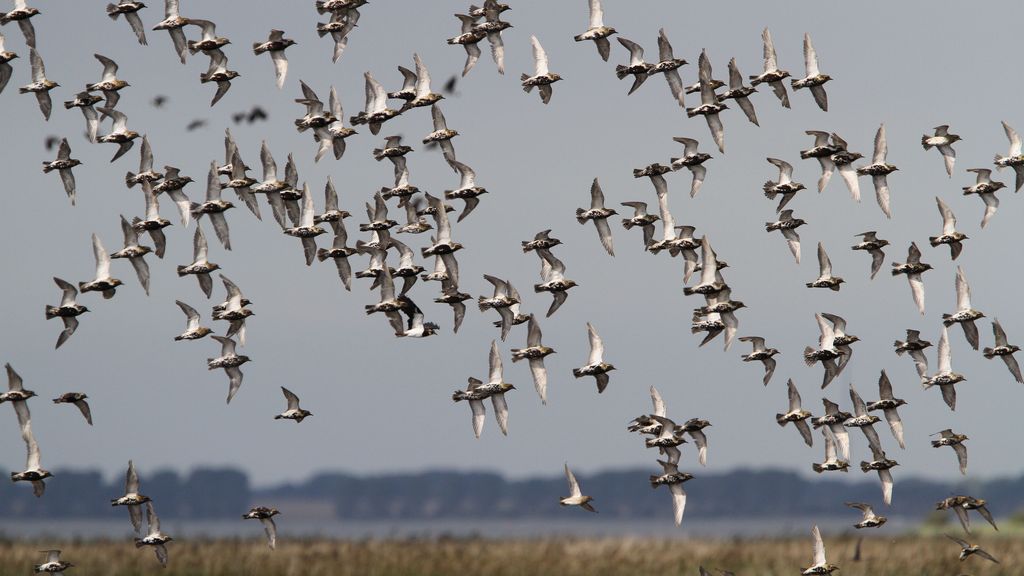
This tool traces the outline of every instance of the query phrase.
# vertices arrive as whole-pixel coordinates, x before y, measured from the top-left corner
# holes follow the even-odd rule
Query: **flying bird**
[[[606,389],[609,382],[608,372],[615,370],[614,366],[604,361],[604,347],[603,342],[596,330],[589,322],[587,325],[590,347],[590,352],[587,364],[580,368],[576,368],[572,371],[575,378],[580,378],[584,376],[594,376],[599,393],[601,393]]]
[[[1024,383],[1024,379],[1021,374],[1021,370],[1013,354],[1020,350],[1019,346],[1009,344],[1005,332],[997,319],[993,319],[992,324],[994,339],[994,348],[984,347],[983,354],[986,359],[991,359],[997,356],[1001,358],[1018,383]]]
[[[138,40],[139,44],[144,45],[148,45],[145,35],[144,26],[138,13],[141,9],[146,7],[144,3],[134,0],[119,0],[117,4],[107,4],[106,11],[108,16],[115,22],[122,13]]]
[[[783,80],[790,76],[790,72],[778,69],[776,53],[769,28],[765,28],[762,33],[763,47],[763,72],[759,75],[749,77],[752,86],[756,87],[759,83],[768,83],[776,96],[780,101],[783,107],[790,108],[789,97]]]
[[[983,313],[972,308],[970,287],[963,272],[962,268],[958,266],[955,285],[957,298],[957,311],[951,314],[943,314],[942,319],[944,327],[948,327],[958,322],[963,330],[966,338],[974,350],[979,348],[979,334],[974,320],[986,317]]]
[[[1018,133],[1005,122],[1001,122],[1007,137],[1010,142],[1010,146],[1007,156],[996,155],[994,163],[999,171],[1007,167],[1012,167],[1015,173],[1015,192],[1018,192],[1024,184],[1024,154],[1022,154],[1022,142]],[[2,91],[3,83],[4,82],[0,81],[0,91]],[[2,53],[2,45],[0,45],[0,53]]]
[[[71,158],[71,149],[66,137],[60,140],[60,146],[58,150],[57,158],[49,162],[43,162],[43,172],[48,173],[54,170],[57,170],[62,181],[66,194],[74,207],[76,201],[76,186],[75,179],[72,168],[81,164],[81,161]]]
[[[699,69],[699,82],[701,98],[701,104],[694,108],[686,108],[687,116],[692,118],[697,115],[705,116],[711,134],[720,152],[724,154],[724,127],[719,117],[721,110],[728,109],[726,105],[719,102],[715,94],[713,86],[711,66],[705,51],[702,51],[698,61]]]
[[[809,411],[802,409],[800,395],[791,378],[787,383],[788,391],[788,411],[784,414],[776,413],[776,421],[780,427],[784,427],[787,423],[792,422],[799,432],[804,440],[807,446],[813,446],[813,438],[809,427],[806,420],[812,416]]]
[[[899,169],[895,166],[886,162],[887,149],[885,125],[881,124],[876,134],[874,144],[874,150],[871,164],[856,168],[856,175],[871,175],[876,195],[876,200],[880,208],[887,218],[892,219],[892,214],[890,200],[890,193],[887,181],[887,175]]]
[[[981,198],[985,206],[985,210],[981,223],[981,227],[984,228],[995,213],[999,205],[999,200],[994,193],[1006,186],[1001,182],[991,180],[991,169],[970,168],[967,172],[976,173],[976,182],[974,185],[962,188],[964,196],[972,195],[976,195]]]
[[[574,36],[574,40],[577,42],[592,40],[597,48],[599,54],[603,60],[607,62],[609,58],[611,48],[608,37],[617,33],[615,29],[604,25],[603,20],[603,9],[601,0],[589,0],[589,24],[588,28],[584,33]]]
[[[274,420],[281,419],[288,419],[299,423],[308,416],[313,416],[310,411],[302,409],[299,405],[299,397],[282,385],[281,389],[287,403],[287,409],[283,412],[274,416]]]
[[[805,32],[803,47],[806,77],[799,79],[791,79],[791,84],[794,91],[805,87],[810,90],[816,103],[823,112],[828,110],[827,94],[823,85],[832,79],[828,74],[822,74],[819,70],[818,59],[809,34]]]
[[[537,87],[543,104],[548,104],[553,93],[552,84],[562,79],[559,74],[550,72],[548,68],[548,59],[547,55],[536,36],[531,36],[531,42],[535,67],[533,76],[523,73],[521,76],[521,83],[525,92],[529,93],[533,87]]]
[[[279,89],[283,88],[288,69],[288,62],[285,54],[285,50],[296,43],[293,39],[285,38],[282,30],[275,29],[270,31],[268,38],[265,42],[253,42],[253,51],[256,56],[266,52],[270,53],[274,67],[275,72],[276,84]]]
[[[560,505],[565,506],[578,506],[588,511],[596,513],[597,511],[592,505],[593,498],[582,494],[578,481],[566,462],[565,467],[565,472],[569,486],[570,495],[566,497],[560,498]]]
[[[589,220],[594,222],[601,244],[609,255],[614,256],[612,233],[607,218],[618,213],[614,210],[606,208],[604,195],[596,176],[590,189],[591,200],[590,209],[577,208],[576,213],[576,219],[580,224],[584,224]]]
[[[949,177],[952,177],[953,169],[956,157],[956,153],[952,146],[955,142],[961,140],[961,136],[948,133],[949,125],[942,125],[935,128],[933,136],[923,135],[921,139],[921,143],[924,149],[928,150],[933,147],[937,148],[943,158],[946,171]]]

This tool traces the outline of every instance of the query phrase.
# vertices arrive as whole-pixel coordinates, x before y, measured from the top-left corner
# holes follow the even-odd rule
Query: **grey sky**
[[[862,340],[843,375],[825,392],[846,407],[851,379],[865,398],[876,399],[878,371],[885,367],[902,399],[908,449],[901,452],[886,429],[879,431],[901,474],[959,477],[952,451],[930,449],[927,435],[949,426],[970,436],[971,476],[1019,473],[1019,463],[1002,455],[1008,438],[1020,436],[1020,389],[999,360],[989,362],[968,347],[958,326],[951,330],[954,369],[968,376],[953,414],[935,390],[921,391],[911,361],[892,354],[891,342],[912,327],[937,344],[941,314],[956,308],[948,249],[927,247],[927,237],[940,231],[935,195],[949,202],[970,238],[960,259],[972,287],[975,307],[1000,318],[1012,341],[1024,341],[1024,325],[1013,295],[1019,276],[1006,262],[1020,242],[1018,199],[1004,189],[1001,210],[981,232],[982,202],[959,194],[973,179],[963,169],[986,166],[1008,147],[999,120],[1024,129],[1018,98],[1021,87],[1005,57],[1022,8],[1001,4],[997,12],[962,3],[874,3],[842,10],[805,3],[702,3],[605,1],[606,23],[657,57],[657,31],[666,28],[687,84],[696,81],[696,56],[706,47],[718,79],[734,55],[744,75],[760,72],[762,27],[771,27],[782,68],[802,74],[801,34],[811,32],[828,84],[830,113],[820,112],[806,91],[793,94],[787,111],[765,89],[752,97],[762,127],[751,126],[737,109],[724,113],[727,155],[715,151],[703,119],[687,119],[657,76],[627,99],[628,81],[616,81],[612,69],[628,55],[616,42],[606,64],[591,45],[571,41],[587,24],[586,1],[517,1],[506,15],[506,76],[498,76],[488,53],[442,104],[460,160],[472,166],[490,193],[452,235],[467,247],[459,254],[463,292],[488,294],[484,273],[510,278],[525,298],[524,311],[544,314],[551,296],[533,294],[540,259],[520,253],[519,242],[548,227],[566,243],[555,251],[579,286],[555,317],[540,321],[549,347],[549,406],[540,405],[525,365],[512,365],[507,349],[525,344],[525,326],[517,327],[501,347],[507,379],[520,387],[510,395],[510,436],[502,438],[490,414],[481,440],[473,439],[468,408],[449,399],[469,376],[484,376],[495,316],[470,309],[461,332],[452,336],[450,308],[432,303],[438,287],[418,285],[410,294],[444,333],[426,340],[394,339],[383,318],[363,314],[362,306],[378,299],[363,280],[344,293],[331,262],[304,267],[299,241],[282,235],[268,214],[260,223],[241,207],[227,213],[235,251],[225,252],[210,233],[211,257],[253,302],[243,388],[229,407],[224,405],[228,379],[203,363],[220,349],[212,340],[174,343],[185,322],[173,300],[182,299],[207,314],[224,289],[206,301],[193,278],[176,278],[173,266],[190,262],[192,229],[182,230],[170,201],[163,200],[162,215],[172,221],[165,260],[151,258],[152,294],[146,298],[127,263],[114,262],[114,275],[126,282],[111,302],[87,293],[80,301],[91,308],[74,337],[55,353],[59,321],[43,321],[42,306],[59,302],[52,275],[75,282],[93,277],[90,233],[97,232],[110,252],[121,244],[118,215],[142,215],[142,193],[122,186],[125,170],[137,171],[138,147],[110,166],[114,146],[87,143],[81,114],[60,104],[101,73],[94,51],[115,58],[129,83],[119,104],[133,129],[149,135],[158,165],[172,164],[198,181],[185,189],[193,199],[201,197],[210,160],[223,160],[223,129],[230,125],[248,165],[258,167],[259,141],[266,138],[281,169],[291,151],[320,208],[327,174],[337,185],[353,246],[364,200],[392,180],[391,164],[370,158],[384,135],[402,133],[416,150],[408,157],[413,183],[437,196],[459,182],[437,152],[418,143],[431,129],[428,109],[416,110],[388,123],[377,138],[362,126],[341,161],[312,162],[316,144],[293,128],[301,77],[325,99],[334,83],[350,116],[363,107],[363,72],[369,70],[391,91],[401,84],[395,65],[410,66],[416,50],[431,70],[435,91],[464,64],[464,51],[443,41],[457,33],[462,2],[371,2],[339,63],[330,64],[331,41],[315,37],[313,2],[182,2],[182,16],[215,20],[232,67],[243,74],[215,109],[207,106],[215,87],[198,83],[208,59],[199,55],[180,66],[165,32],[147,31],[149,47],[139,46],[124,21],[110,22],[100,2],[42,2],[35,26],[48,77],[58,82],[53,118],[44,124],[33,97],[16,93],[28,81],[28,51],[16,26],[4,27],[8,49],[20,53],[11,83],[2,95],[6,144],[0,163],[7,184],[3,212],[3,355],[41,396],[31,406],[46,468],[99,468],[114,474],[132,457],[142,473],[162,466],[238,465],[260,483],[302,478],[319,469],[379,472],[444,467],[499,470],[513,476],[557,473],[565,459],[581,471],[654,463],[656,454],[624,430],[627,420],[650,409],[647,386],[657,384],[673,417],[711,419],[709,469],[779,466],[806,471],[823,456],[819,436],[811,449],[772,419],[785,405],[785,378],[796,380],[807,408],[819,413],[821,369],[804,367],[799,351],[817,341],[814,311],[838,312]],[[632,179],[631,170],[681,153],[672,136],[695,136],[714,158],[700,196],[688,198],[689,172],[668,175],[675,221],[697,226],[731,267],[725,272],[735,298],[744,301],[740,333],[763,335],[782,352],[773,382],[762,388],[760,366],[740,363],[745,344],[723,353],[720,339],[701,350],[689,332],[690,309],[703,301],[681,296],[681,260],[643,253],[640,234],[613,223],[617,258],[604,255],[592,226],[578,226],[572,212],[587,203],[590,181],[599,176],[610,207],[629,200],[656,201],[649,181]],[[822,195],[803,191],[790,205],[803,219],[803,265],[796,267],[781,237],[763,231],[775,211],[760,185],[777,174],[766,155],[793,162],[796,180],[814,188],[818,163],[798,160],[808,129],[835,131],[866,157],[881,122],[888,130],[894,219],[887,222],[875,203],[869,179],[862,179],[863,202],[854,204],[837,176]],[[849,250],[856,233],[873,229],[890,242],[889,259],[903,260],[912,239],[935,269],[925,275],[927,316],[917,315],[904,277],[868,279],[869,257]],[[70,208],[56,175],[40,173],[44,136],[67,135],[77,159],[78,207]],[[549,106],[521,91],[517,77],[532,70],[529,35],[540,38],[561,81]],[[600,397],[590,378],[574,381],[569,370],[585,363],[587,320],[597,326],[616,371]],[[268,56],[254,57],[249,47],[276,26],[295,39],[287,85],[278,92]],[[938,153],[920,149],[920,135],[945,122],[962,136],[954,178],[946,178]],[[838,294],[803,287],[818,274],[813,248],[820,239],[846,284]],[[23,465],[24,449],[11,414],[0,427],[0,460],[13,471]],[[285,407],[278,385],[292,388],[315,415],[298,426],[270,419]],[[73,408],[48,403],[70,389],[89,393],[97,426],[88,429]],[[229,114],[255,104],[270,110],[269,123],[232,126]],[[157,0],[141,14],[148,29],[163,16]],[[209,127],[187,134],[183,126],[194,118],[208,118]],[[853,461],[868,455],[865,441],[855,434]],[[692,452],[684,449],[683,469],[700,474]],[[149,107],[156,93],[170,96],[164,110]],[[990,324],[978,322],[985,343],[991,342]],[[417,249],[428,240],[424,235],[404,240]],[[1012,171],[997,175],[1012,186]]]

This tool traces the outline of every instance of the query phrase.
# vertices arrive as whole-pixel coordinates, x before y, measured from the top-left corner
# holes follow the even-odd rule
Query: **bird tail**
[[[70,109],[74,107],[74,101],[64,101],[64,105],[66,109]]]
[[[366,314],[369,315],[375,312],[376,310],[374,305],[365,305],[364,308]]]
[[[466,393],[461,390],[456,390],[452,396],[452,401],[458,402],[466,399]]]
[[[531,85],[523,84],[523,88],[524,92],[530,93],[533,88],[533,85]],[[524,82],[530,78],[530,76],[524,73],[522,74],[521,75],[521,81]]]
[[[932,146],[928,143],[929,136],[925,135],[921,137],[921,143],[925,150],[929,150]]]
[[[136,548],[140,548],[144,546],[145,545],[140,538],[136,538],[134,539],[135,543]]]
[[[893,268],[891,271],[891,275],[894,276],[898,276],[901,272],[897,269],[898,265],[899,264],[893,263],[892,264]]]
[[[578,223],[583,224],[585,223],[587,219],[580,216],[586,211],[581,208],[577,208],[576,213],[576,218],[578,222]]]
[[[623,219],[622,222],[623,227],[628,230],[633,229],[631,228],[635,225],[631,220],[627,219]]]
[[[44,173],[48,173],[52,171],[53,169],[50,165],[50,163],[45,161],[42,162],[43,167],[43,169],[42,167]]]
[[[125,178],[126,186],[130,189],[134,187],[135,183],[136,174],[130,171],[128,171]]]
[[[261,43],[257,42],[253,42],[253,50],[255,55],[259,55],[266,50],[259,50]]]
[[[53,318],[57,316],[56,311],[57,313],[57,307],[45,306],[45,318],[48,320]]]
[[[769,180],[765,182],[763,186],[764,194],[768,199],[774,199],[778,192],[774,189],[775,183]]]
[[[534,287],[535,293],[539,293],[544,292],[543,288],[541,284],[535,284]]]
[[[530,251],[530,248],[528,247],[529,243],[528,241],[521,241],[521,244],[523,252],[526,253]]]
[[[516,362],[524,358],[523,354],[521,349],[511,349],[511,353],[512,361]],[[500,327],[500,321],[495,323]]]
[[[650,475],[650,482],[652,489],[656,489],[658,486],[657,480],[659,479],[659,476],[655,475]]]
[[[678,170],[679,168],[680,167],[676,167],[676,163],[681,160],[683,159],[681,158],[675,157],[671,157],[670,160],[670,165],[674,166],[673,167],[673,170]]]
[[[807,288],[811,288],[813,287],[813,283],[805,283],[805,284]]]
[[[317,24],[316,29],[318,36],[322,38],[324,36],[328,33],[324,28],[324,24]]]
[[[815,462],[812,466],[813,471],[819,474],[820,474],[824,471],[823,467],[819,464]]]
[[[178,265],[177,268],[177,273],[179,277],[183,277],[183,276],[187,275],[186,268],[187,270],[187,266],[182,265]]]
[[[862,472],[867,472],[871,470],[870,465],[869,463],[865,461],[861,461],[860,465]]]
[[[616,76],[620,80],[624,78],[628,75],[628,67],[623,65],[617,65],[615,71]]]
[[[582,374],[581,370],[575,367],[572,371],[573,375],[575,378],[579,378],[583,376],[585,374]]]
[[[995,354],[994,353],[992,348],[985,347],[982,352],[983,356],[987,359],[989,359],[993,358]]]
[[[895,340],[893,345],[897,348],[896,351],[897,356],[901,356],[903,355],[905,351],[899,348],[905,343],[901,341],[897,340]]]
[[[86,283],[87,282],[80,282],[78,283],[79,289],[80,291],[84,291],[84,290]]]
[[[994,157],[994,160],[997,165],[1000,161],[1002,161],[1006,159],[1006,157],[1005,157],[998,154],[997,153]]]
[[[931,443],[932,447],[937,448],[941,447],[943,445],[938,441],[932,440]]]
[[[940,244],[938,241],[938,237],[931,236],[933,237],[929,237],[929,242],[932,247],[936,247]]]
[[[783,414],[777,413],[776,416],[776,420],[778,424],[782,427],[784,427],[786,423],[785,419]]]
[[[806,346],[803,354],[805,365],[809,366],[813,366],[816,361],[813,356],[814,349],[809,346]]]
[[[478,298],[478,307],[481,312],[482,312],[488,309],[490,307],[485,303],[487,299],[482,296]]]
[[[383,154],[383,150],[379,148],[374,148],[372,152],[374,158],[379,161],[383,159],[384,158]]]
[[[316,255],[317,259],[322,262],[328,258],[328,252],[327,250],[323,248],[319,248]]]
[[[116,21],[118,17],[117,6],[109,2],[106,8],[107,14],[111,19]]]
[[[950,314],[943,314],[942,317],[942,322],[945,327],[948,327],[955,323],[954,321],[950,320],[951,316]]]

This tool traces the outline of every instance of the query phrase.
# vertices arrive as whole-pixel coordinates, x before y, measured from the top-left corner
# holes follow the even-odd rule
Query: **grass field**
[[[692,541],[633,539],[466,540],[281,541],[276,551],[270,551],[263,542],[252,540],[223,540],[214,542],[176,541],[169,544],[170,565],[162,570],[150,549],[136,550],[130,542],[0,542],[0,576],[31,574],[32,565],[41,560],[40,549],[54,547],[64,550],[64,558],[77,565],[67,573],[119,576],[149,574],[204,576],[266,575],[297,576],[422,576],[462,575],[528,576],[697,575],[699,564],[713,570],[724,569],[751,576],[794,575],[810,563],[811,539]],[[840,566],[840,575],[903,576],[932,576],[968,574],[976,576],[1018,576],[1024,573],[1024,538],[986,535],[979,542],[1002,562],[998,565],[975,556],[960,564],[957,545],[943,537],[864,538],[859,561],[853,561],[857,538],[825,538],[829,561]]]

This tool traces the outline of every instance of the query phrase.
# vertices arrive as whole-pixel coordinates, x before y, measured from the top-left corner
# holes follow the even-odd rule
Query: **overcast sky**
[[[824,456],[820,435],[808,449],[795,430],[778,428],[773,415],[786,409],[785,379],[796,380],[808,409],[821,413],[821,367],[805,368],[800,352],[817,341],[814,311],[838,312],[861,340],[845,373],[824,392],[849,410],[848,383],[875,400],[878,372],[886,368],[905,406],[906,451],[880,426],[883,444],[901,465],[895,474],[959,478],[953,451],[930,449],[928,435],[947,426],[970,436],[970,477],[1019,474],[1021,465],[1003,451],[1023,431],[1019,413],[1024,391],[1003,366],[970,349],[958,327],[951,330],[954,369],[968,376],[952,414],[936,390],[922,391],[910,359],[895,357],[891,342],[912,327],[937,344],[943,313],[955,310],[954,273],[948,249],[926,246],[942,228],[933,197],[946,199],[969,237],[960,260],[973,290],[975,307],[1001,320],[1012,341],[1024,341],[1024,323],[1016,300],[1020,200],[1004,189],[1001,209],[983,232],[981,200],[959,193],[974,178],[963,169],[987,166],[1008,148],[999,120],[1024,129],[1019,80],[1006,56],[1024,8],[1002,4],[996,12],[963,3],[871,3],[850,9],[780,3],[605,2],[606,22],[657,59],[656,33],[663,26],[673,43],[685,83],[696,82],[696,56],[706,48],[717,78],[727,79],[726,62],[734,56],[744,76],[761,72],[761,29],[772,29],[781,67],[802,76],[802,34],[811,32],[823,72],[830,74],[828,114],[819,110],[806,90],[791,94],[792,110],[784,110],[767,89],[752,97],[762,127],[750,125],[735,106],[724,114],[727,155],[715,151],[703,118],[687,119],[657,76],[631,97],[612,71],[629,56],[616,42],[606,64],[591,43],[572,42],[588,25],[586,1],[517,1],[506,15],[506,75],[499,77],[488,53],[442,104],[460,160],[472,166],[489,193],[452,235],[467,247],[459,254],[463,292],[490,294],[483,273],[510,278],[524,296],[524,311],[544,314],[551,296],[532,292],[540,267],[538,256],[521,253],[519,242],[552,227],[569,277],[581,284],[552,319],[541,319],[545,343],[559,352],[549,358],[549,405],[541,406],[525,363],[512,365],[508,349],[525,345],[526,325],[516,327],[501,348],[511,392],[510,435],[502,438],[490,412],[481,440],[473,438],[468,407],[449,398],[471,375],[484,379],[495,313],[480,314],[471,305],[460,333],[453,336],[450,307],[431,303],[439,287],[416,285],[411,295],[443,333],[427,340],[395,339],[381,315],[365,316],[363,306],[379,298],[362,279],[345,293],[330,262],[305,267],[299,241],[281,234],[264,203],[262,223],[240,206],[228,213],[234,251],[225,253],[207,226],[211,257],[253,302],[242,390],[226,407],[227,377],[204,366],[220,350],[215,341],[173,342],[186,323],[173,301],[180,298],[198,308],[209,326],[209,307],[224,297],[219,280],[209,301],[192,278],[177,278],[173,266],[191,262],[193,227],[183,231],[172,204],[164,198],[161,214],[172,221],[165,260],[148,257],[153,274],[151,296],[144,295],[128,262],[114,262],[113,273],[126,283],[109,302],[89,293],[79,300],[91,309],[68,344],[54,352],[60,321],[44,321],[43,306],[60,302],[53,275],[77,283],[94,275],[89,235],[97,232],[110,252],[122,242],[117,214],[143,215],[142,193],[124,188],[124,172],[138,170],[138,147],[111,165],[114,146],[86,142],[81,114],[60,104],[101,74],[93,52],[115,58],[128,82],[119,105],[133,130],[149,134],[158,167],[170,164],[197,180],[185,192],[200,200],[210,160],[223,161],[223,129],[230,126],[257,178],[260,140],[267,140],[281,170],[291,151],[321,210],[324,181],[333,175],[354,246],[366,199],[393,180],[391,163],[373,161],[370,152],[389,134],[405,134],[412,183],[438,196],[459,183],[438,152],[418,143],[431,129],[429,109],[414,110],[387,124],[377,138],[361,126],[343,159],[315,162],[312,135],[295,133],[301,77],[325,100],[333,83],[350,116],[363,108],[363,73],[368,70],[391,91],[417,51],[432,72],[435,92],[464,65],[465,51],[443,40],[458,33],[462,2],[370,2],[339,63],[331,64],[332,41],[316,37],[313,3],[182,1],[182,16],[215,20],[232,68],[242,72],[225,98],[210,109],[214,86],[198,84],[208,58],[178,62],[166,33],[147,30],[163,17],[158,0],[142,12],[150,46],[139,46],[125,21],[111,22],[100,3],[37,1],[42,14],[33,19],[48,78],[57,81],[52,119],[44,123],[32,96],[16,92],[30,78],[27,48],[17,26],[4,27],[8,50],[19,52],[12,81],[0,97],[4,120],[2,236],[3,356],[40,396],[31,406],[46,468],[98,468],[114,475],[132,458],[142,473],[160,467],[239,466],[259,484],[303,478],[320,469],[367,473],[445,468],[497,470],[514,477],[558,473],[564,460],[585,471],[654,464],[657,455],[624,429],[630,418],[650,410],[648,386],[658,385],[674,419],[711,419],[708,470],[771,466],[806,471]],[[681,154],[672,136],[694,136],[713,157],[702,192],[690,200],[688,171],[668,175],[675,221],[696,226],[730,265],[725,278],[748,308],[739,312],[740,333],[761,335],[782,352],[773,382],[765,389],[760,365],[741,363],[746,344],[723,353],[720,339],[700,350],[689,331],[690,311],[703,300],[681,295],[681,260],[642,252],[640,233],[613,223],[617,257],[606,256],[591,225],[577,225],[573,210],[588,205],[590,181],[599,176],[610,207],[635,199],[657,206],[650,181],[632,179],[632,169]],[[876,129],[886,123],[895,219],[887,221],[875,203],[869,178],[861,180],[863,202],[853,204],[838,174],[821,196],[814,191],[820,168],[797,154],[812,142],[805,129],[836,131],[868,158]],[[778,174],[764,157],[787,159],[807,187],[790,205],[803,219],[803,264],[796,266],[781,236],[763,231],[775,210],[760,187]],[[78,206],[70,207],[57,176],[39,171],[47,135],[67,136],[77,159]],[[532,71],[529,35],[540,38],[561,81],[548,107],[519,87],[519,73]],[[591,379],[573,380],[570,370],[586,362],[588,320],[601,332],[614,371],[607,391],[599,396]],[[924,250],[927,315],[919,317],[904,277],[890,277],[888,261],[903,261],[912,239]],[[291,66],[284,90],[276,89],[270,59],[249,51],[275,27],[299,42],[287,51]],[[961,136],[954,178],[947,178],[938,152],[921,150],[920,136],[947,122]],[[869,282],[870,257],[848,249],[865,229],[891,241],[884,271]],[[840,293],[804,288],[817,274],[814,246],[824,241],[836,273],[847,280]],[[12,411],[4,408],[0,460],[12,471],[24,466],[24,450]],[[295,391],[314,416],[300,425],[271,419],[286,406],[279,385]],[[88,427],[72,407],[48,402],[67,390],[89,394],[96,426]],[[269,110],[270,122],[234,126],[231,114],[257,104]],[[853,461],[869,456],[865,440],[855,433]],[[683,469],[700,474],[693,453],[684,449]],[[992,345],[990,324],[980,320],[983,345]],[[184,126],[198,117],[209,126],[187,133]],[[157,93],[169,97],[162,110],[148,104]],[[401,239],[417,249],[428,241],[422,236]],[[998,175],[1012,187],[1012,171]]]

